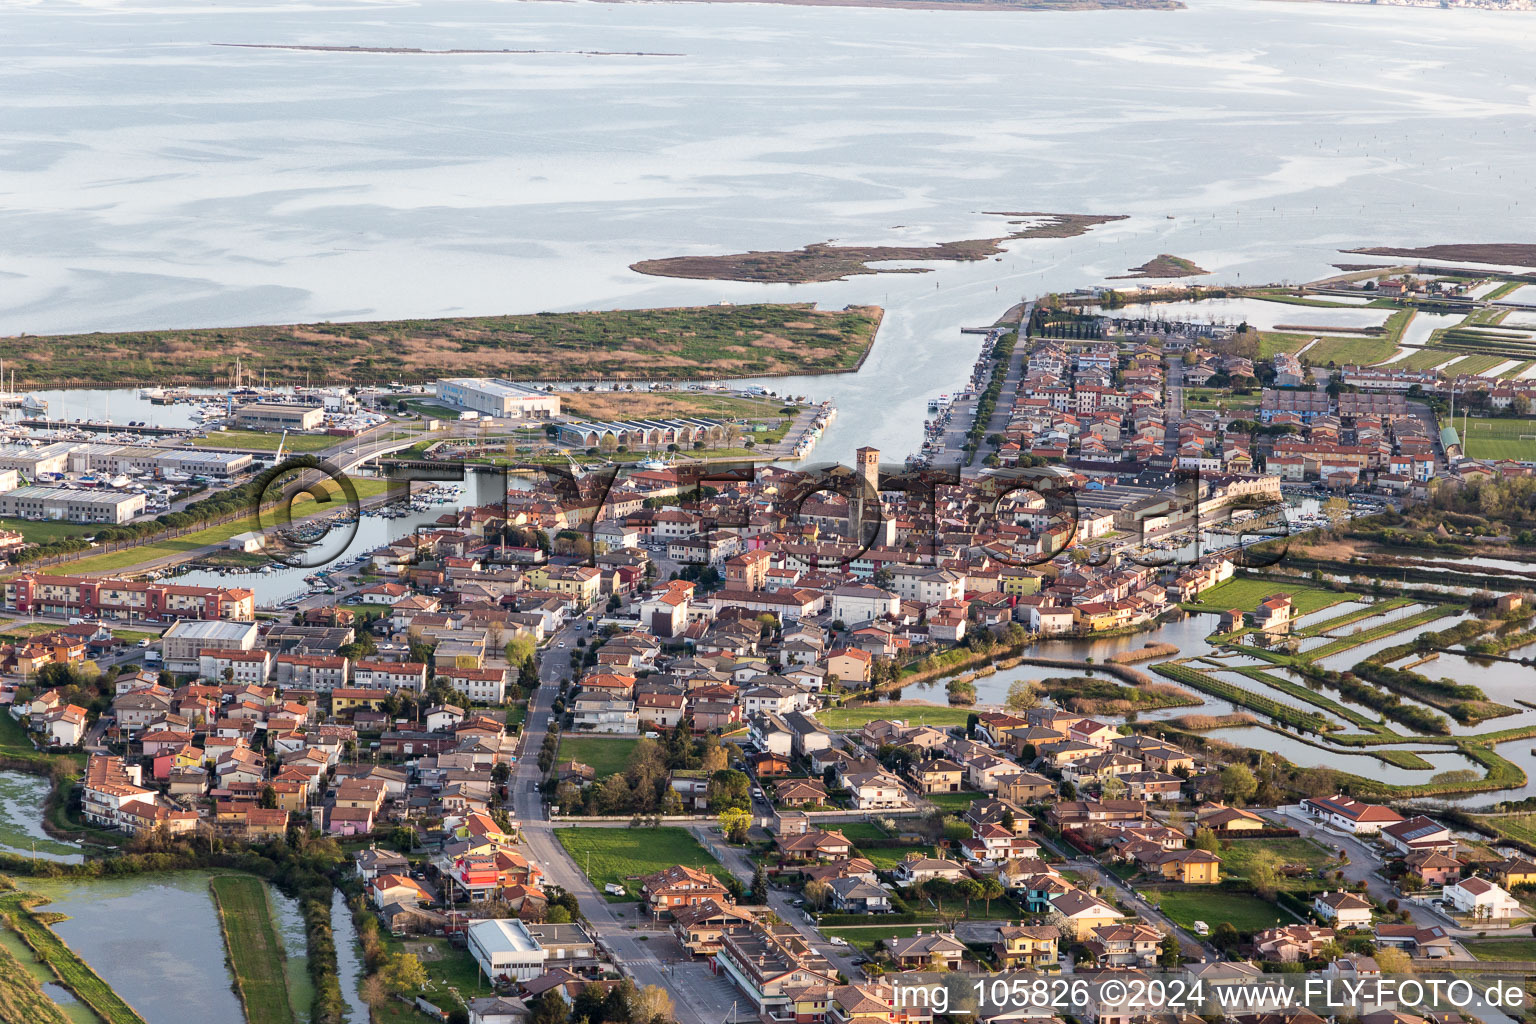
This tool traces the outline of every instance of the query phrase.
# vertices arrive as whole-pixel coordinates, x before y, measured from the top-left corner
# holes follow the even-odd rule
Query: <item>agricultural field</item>
[[[0,927],[0,966],[0,1021],[34,1024],[71,1024],[59,1007],[42,989],[40,979],[27,970],[27,961],[32,961],[32,954],[18,941],[13,944],[20,948],[10,949],[13,943],[3,941],[7,938],[14,940],[15,936]]]
[[[610,902],[638,901],[637,879],[679,864],[707,870],[723,879],[726,870],[684,829],[671,827],[630,829],[618,828],[567,827],[554,829],[555,836],[600,892],[609,883],[623,885],[627,891],[625,897],[607,897]]]
[[[1221,922],[1230,922],[1240,933],[1249,933],[1293,921],[1289,914],[1272,903],[1250,894],[1188,887],[1176,890],[1165,890],[1152,894],[1160,910],[1177,923],[1186,928],[1192,928],[1195,921],[1203,921],[1214,930]]]
[[[592,766],[598,781],[625,769],[630,755],[638,740],[634,739],[589,737],[574,738],[562,735],[556,759],[556,764],[573,760]]]
[[[1483,816],[1480,820],[1497,831],[1511,838],[1531,843],[1536,843],[1536,813]]]
[[[290,1003],[285,970],[286,957],[273,922],[265,882],[253,876],[229,875],[209,879],[237,986],[237,992],[245,1008],[248,1024],[293,1024],[294,1014]]]
[[[1536,419],[1498,418],[1471,418],[1466,421],[1463,442],[1466,456],[1476,459],[1511,459],[1523,461],[1536,460]],[[1457,428],[1460,433],[1462,426],[1459,422]]]
[[[1252,611],[1265,598],[1276,593],[1289,593],[1298,614],[1303,615],[1346,601],[1358,599],[1358,594],[1334,591],[1298,580],[1281,583],[1268,580],[1234,577],[1202,593],[1193,604],[1212,610],[1224,610],[1230,608]]]
[[[873,720],[901,720],[913,727],[925,725],[943,728],[966,725],[970,709],[926,704],[907,704],[873,703],[848,707],[822,709],[814,716],[823,724],[835,731],[855,731]]]

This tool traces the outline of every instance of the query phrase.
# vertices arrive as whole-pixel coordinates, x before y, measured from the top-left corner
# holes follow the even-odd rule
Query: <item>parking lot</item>
[[[754,1007],[745,1002],[740,992],[724,974],[715,975],[703,961],[686,961],[666,965],[669,976],[669,988],[675,1000],[681,1000],[702,1019],[730,1024],[734,1021],[754,1021],[758,1019]]]

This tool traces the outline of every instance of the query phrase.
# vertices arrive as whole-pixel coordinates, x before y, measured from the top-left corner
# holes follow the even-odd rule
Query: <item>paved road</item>
[[[555,837],[537,789],[540,775],[536,760],[549,726],[551,706],[562,675],[568,674],[568,654],[580,632],[569,626],[551,638],[539,657],[541,685],[532,698],[519,747],[519,762],[510,781],[514,818],[520,822],[528,856],[544,870],[547,880],[575,895],[599,942],[638,986],[659,984],[672,993],[678,1024],[719,1024],[731,1017],[732,1001],[736,998],[727,981],[710,973],[707,966],[683,960],[668,930],[649,921],[638,903],[609,904],[595,888]],[[738,1015],[743,1020],[753,1016],[744,1005]]]
[[[1424,928],[1438,926],[1454,937],[1474,937],[1484,933],[1492,935],[1507,934],[1529,935],[1529,925],[1500,928],[1485,926],[1467,929],[1434,908],[1405,899],[1394,886],[1375,872],[1380,859],[1377,851],[1359,840],[1322,827],[1313,820],[1301,814],[1287,814],[1283,811],[1262,811],[1264,815],[1334,850],[1343,849],[1351,860],[1341,868],[1347,881],[1364,883],[1368,895],[1383,903],[1390,899],[1397,899],[1401,908],[1417,926]],[[1457,951],[1464,959],[1471,956],[1458,947]]]

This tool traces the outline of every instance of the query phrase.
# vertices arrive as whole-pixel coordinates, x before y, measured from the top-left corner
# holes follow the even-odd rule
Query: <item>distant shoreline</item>
[[[942,11],[1050,11],[1133,10],[1177,10],[1188,9],[1183,0],[600,0],[607,3],[670,2],[734,4],[760,3],[773,5],[872,8]]]
[[[449,49],[433,50],[409,47],[384,47],[349,45],[328,45],[235,43],[213,42],[213,46],[233,48],[248,48],[330,53],[446,56],[469,55],[549,55],[668,57],[681,57],[687,54],[671,52],[620,51],[586,51],[523,49]]]

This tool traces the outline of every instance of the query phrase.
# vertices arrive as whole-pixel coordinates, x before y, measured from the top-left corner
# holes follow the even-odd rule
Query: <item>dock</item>
[[[163,427],[144,425],[129,426],[125,424],[77,421],[56,421],[44,419],[20,419],[19,424],[26,427],[42,430],[66,430],[73,429],[99,433],[126,433],[150,436],[169,436],[186,432],[187,428]]]

